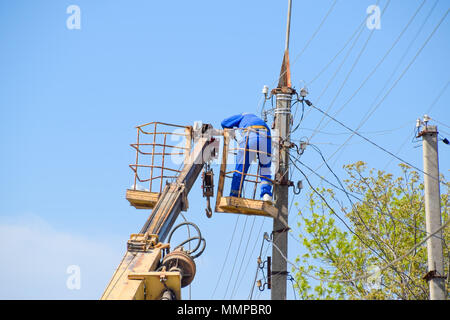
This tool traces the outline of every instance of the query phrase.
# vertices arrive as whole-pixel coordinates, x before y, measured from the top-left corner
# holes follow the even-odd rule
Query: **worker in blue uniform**
[[[261,182],[261,190],[260,197],[265,201],[272,201],[271,159],[271,133],[269,128],[265,122],[254,114],[246,113],[235,115],[223,120],[221,124],[224,129],[228,129],[237,128],[241,130],[242,135],[242,139],[239,143],[239,147],[236,158],[236,165],[232,180],[230,196],[237,197],[241,196],[243,187],[243,183],[251,163],[258,158]]]

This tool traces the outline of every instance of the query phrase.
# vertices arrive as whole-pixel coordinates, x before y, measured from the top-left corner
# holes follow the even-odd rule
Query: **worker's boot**
[[[268,194],[264,194],[262,199],[263,201],[272,202],[272,196],[271,196]]]

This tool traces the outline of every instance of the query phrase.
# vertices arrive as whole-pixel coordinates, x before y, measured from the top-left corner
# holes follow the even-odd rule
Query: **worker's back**
[[[246,128],[252,126],[264,126],[268,131],[270,134],[270,129],[264,121],[257,116],[253,114],[249,113],[243,113],[241,114],[232,116],[222,121],[222,127],[225,128],[231,128],[235,127],[242,128]]]

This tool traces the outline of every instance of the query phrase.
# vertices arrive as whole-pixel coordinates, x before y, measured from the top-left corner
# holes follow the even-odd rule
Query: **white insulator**
[[[307,96],[309,93],[307,89],[308,88],[303,87],[305,88],[303,88],[300,90],[300,94],[303,98]]]

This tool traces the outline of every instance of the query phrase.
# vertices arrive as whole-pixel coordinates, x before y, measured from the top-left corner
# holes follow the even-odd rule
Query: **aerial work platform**
[[[155,206],[159,198],[160,194],[161,193],[139,190],[127,189],[126,194],[126,199],[131,203],[129,204],[133,206],[137,209],[153,209]]]
[[[231,145],[231,137],[237,133],[243,133],[239,130],[225,129],[223,132],[223,149],[218,186],[218,190],[216,200],[215,211],[223,213],[232,213],[270,217],[279,220],[278,211],[274,206],[272,202],[256,199],[257,188],[261,183],[261,177],[259,164],[250,164],[249,170],[245,173],[234,170],[228,170],[228,166],[236,164],[229,159],[234,159],[234,155],[238,152],[245,152],[245,156],[253,151],[255,160],[264,154],[266,156],[272,157],[272,154],[259,150],[251,150]],[[224,189],[226,182],[232,179],[232,175],[237,172],[242,176],[239,190],[240,197],[224,196]],[[250,195],[246,195],[246,183],[250,184],[254,187],[250,191]],[[287,224],[282,218],[280,221],[287,226]],[[271,180],[273,185],[276,181]],[[255,169],[252,174],[252,167]],[[245,140],[245,132],[244,137]]]
[[[165,185],[167,183],[175,180],[181,172],[181,169],[190,153],[192,145],[192,127],[188,126],[182,126],[158,122],[151,122],[136,127],[137,129],[137,142],[131,145],[136,151],[136,159],[134,164],[128,165],[134,171],[134,183],[131,188],[126,190],[126,199],[137,209],[153,209],[159,199]],[[148,189],[143,185],[137,183],[148,183]],[[143,177],[144,173],[148,177]],[[177,168],[173,167],[178,164]]]
[[[276,217],[277,211],[275,207],[271,203],[260,200],[256,200],[243,198],[231,197],[221,197],[217,205],[215,210],[216,212],[233,213],[237,213],[249,215],[253,215],[271,217]]]
[[[136,161],[130,167],[134,173],[134,184],[126,192],[126,198],[132,206],[138,209],[151,209],[152,211],[139,233],[131,235],[127,245],[127,251],[103,294],[101,299],[181,299],[181,288],[193,279],[194,273],[182,271],[195,269],[193,261],[197,256],[177,250],[177,246],[170,251],[171,230],[181,211],[189,209],[187,196],[202,171],[210,168],[211,162],[217,158],[220,145],[216,137],[223,136],[223,150],[215,209],[216,212],[231,213],[269,217],[277,219],[287,227],[285,220],[278,216],[278,212],[271,202],[256,199],[256,190],[261,177],[258,173],[259,166],[251,165],[257,170],[256,174],[248,172],[243,173],[239,193],[242,197],[229,197],[223,196],[226,180],[237,170],[227,171],[227,165],[233,165],[227,159],[231,152],[240,150],[229,145],[231,132],[227,130],[214,130],[211,125],[203,125],[199,128],[173,125],[157,122],[153,122],[137,127],[137,142],[131,145],[136,151]],[[203,174],[203,188],[210,188],[205,193],[208,197],[213,196],[214,180],[212,174]],[[253,183],[252,197],[246,197],[245,186]],[[144,137],[150,137],[151,142],[144,141]],[[184,260],[184,268],[177,268]],[[163,243],[168,236],[169,244]],[[170,257],[175,265],[170,264]],[[252,152],[256,150],[244,150]]]
[[[134,171],[134,183],[131,188],[126,191],[126,198],[132,206],[138,209],[155,209],[166,185],[175,181],[182,172],[182,167],[189,161],[189,157],[194,153],[194,146],[195,135],[193,127],[175,125],[159,122],[152,122],[137,126],[137,142],[131,145],[136,151],[136,162],[128,166]],[[258,164],[252,164],[249,171],[245,173],[240,172],[242,179],[239,192],[240,197],[234,197],[224,196],[224,188],[229,188],[228,184],[236,170],[230,167],[236,163],[232,161],[236,152],[257,153],[258,158],[263,151],[242,149],[238,146],[231,144],[233,135],[239,134],[239,130],[215,130],[209,126],[210,133],[201,132],[210,136],[223,136],[222,160],[220,164],[220,172],[214,211],[220,213],[231,213],[278,218],[278,211],[271,202],[261,200],[256,197],[257,188],[261,183],[260,169]],[[247,185],[251,185],[250,192],[246,192]],[[270,153],[264,153],[271,157]]]

